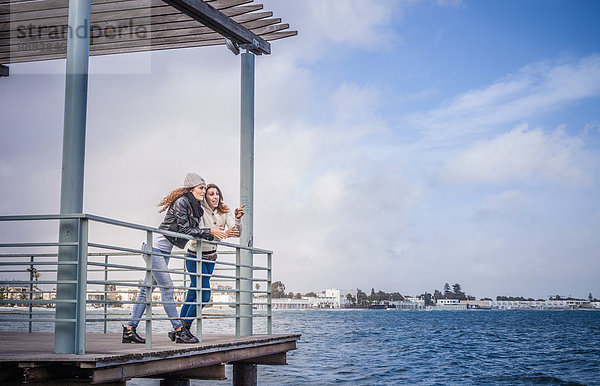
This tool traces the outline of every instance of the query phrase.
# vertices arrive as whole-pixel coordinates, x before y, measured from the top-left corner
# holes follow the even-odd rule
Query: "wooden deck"
[[[86,340],[86,355],[53,354],[54,335],[50,333],[26,333],[0,332],[0,384],[13,383],[26,383],[58,379],[63,386],[70,380],[77,380],[79,384],[87,382],[94,383],[124,382],[130,378],[149,377],[172,379],[224,379],[224,363],[234,363],[234,379],[236,366],[244,373],[244,366],[250,366],[255,368],[257,364],[286,364],[286,352],[296,348],[296,342],[301,335],[256,335],[236,339],[233,335],[203,335],[203,342],[198,344],[177,344],[169,340],[166,334],[153,334],[153,349],[147,349],[145,345],[126,343],[121,343],[121,334],[88,333]]]

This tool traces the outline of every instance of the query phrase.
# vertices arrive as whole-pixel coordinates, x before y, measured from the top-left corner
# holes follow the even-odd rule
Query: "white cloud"
[[[568,136],[561,128],[547,134],[540,129],[529,130],[526,125],[522,125],[491,140],[477,143],[464,151],[448,162],[443,173],[443,179],[448,182],[469,183],[500,184],[514,182],[549,181],[554,183],[571,185],[589,182],[588,167],[585,162],[585,153],[583,149],[583,141],[578,137]]]
[[[595,54],[576,61],[566,61],[559,63],[544,62],[525,66],[516,73],[487,86],[465,92],[451,99],[439,108],[422,113],[413,114],[408,118],[412,126],[423,131],[429,136],[441,139],[473,133],[488,131],[497,127],[529,118],[566,105],[569,102],[600,95],[600,55]]]

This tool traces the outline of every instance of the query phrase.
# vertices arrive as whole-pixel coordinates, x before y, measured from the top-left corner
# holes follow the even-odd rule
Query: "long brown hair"
[[[219,195],[219,202],[217,208],[216,208],[218,213],[223,214],[230,212],[228,206],[224,204],[223,199],[223,195],[220,189],[217,185],[211,183],[207,185],[205,199],[207,202],[208,191],[209,189],[214,188],[216,189]]]
[[[168,209],[176,200],[185,194],[191,191],[192,189],[193,188],[189,188],[181,187],[183,188],[178,188],[172,191],[160,201],[160,202],[157,206],[161,207],[161,208],[158,213],[161,213]]]

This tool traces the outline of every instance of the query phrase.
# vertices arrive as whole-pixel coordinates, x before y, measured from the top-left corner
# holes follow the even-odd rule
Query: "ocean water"
[[[336,384],[365,385],[423,384],[427,385],[468,384],[530,385],[535,384],[600,384],[600,311],[539,311],[521,310],[499,311],[411,311],[389,310],[307,310],[303,311],[274,311],[274,332],[281,333],[293,332],[303,334],[296,350],[288,352],[288,366],[258,366],[258,382],[264,385],[332,385]],[[219,382],[192,381],[192,385],[231,384],[231,380]]]
[[[410,384],[441,385],[474,384],[509,385],[568,384],[600,385],[600,311],[548,311],[526,310],[491,311],[477,310],[465,311],[337,310],[301,310],[293,311],[273,310],[273,333],[302,333],[296,349],[287,353],[288,366],[258,366],[258,381],[260,385],[387,385]],[[234,333],[233,319],[204,321],[204,333]],[[191,381],[192,386],[219,385],[231,385],[232,366],[226,366],[227,381]],[[152,379],[134,379],[128,382],[128,386],[158,386],[160,381]],[[166,320],[155,324],[156,332],[169,331],[170,325]],[[256,321],[254,333],[265,333],[264,318]],[[52,330],[51,324],[42,323],[33,328],[37,331]],[[121,331],[120,322],[109,323],[109,332]],[[101,331],[101,324],[88,324],[88,331]],[[114,309],[113,313],[128,316],[129,310]],[[10,326],[25,330],[27,326],[23,323]],[[143,333],[143,323],[139,331]]]

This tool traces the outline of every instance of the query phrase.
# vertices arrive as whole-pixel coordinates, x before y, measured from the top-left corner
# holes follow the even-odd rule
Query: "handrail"
[[[85,350],[85,324],[103,322],[105,334],[109,323],[130,320],[129,316],[118,312],[116,307],[138,304],[146,304],[146,315],[135,320],[146,322],[147,335],[146,346],[151,347],[153,321],[174,319],[152,312],[154,307],[167,304],[196,307],[196,317],[192,319],[197,321],[196,335],[202,339],[202,319],[235,319],[235,336],[240,337],[240,320],[267,317],[266,331],[269,335],[272,330],[271,285],[272,251],[227,242],[203,240],[184,234],[94,215],[83,214],[18,215],[0,216],[0,224],[11,222],[78,220],[79,238],[76,242],[61,243],[51,240],[33,240],[26,242],[0,239],[0,278],[0,323],[24,322],[28,324],[31,333],[37,323],[75,323],[76,346],[74,353],[83,354]],[[229,250],[218,251],[219,259],[214,260],[185,257],[185,251],[169,253],[152,252],[154,256],[163,256],[178,262],[180,268],[154,269],[147,254],[152,246],[152,232],[189,240],[216,245]],[[104,232],[94,233],[88,223],[100,223],[109,225],[109,229],[124,228],[145,233],[146,249],[136,248],[114,242],[106,243],[96,242],[96,238]],[[158,301],[148,294],[146,301],[133,300],[131,296],[145,286],[150,294],[155,288],[173,290],[177,298],[173,302]],[[207,277],[224,284],[211,289],[213,295],[221,297],[207,302],[202,299],[201,279]],[[47,308],[66,303],[76,304],[78,315],[58,318]],[[155,273],[163,273],[172,276],[172,286],[143,284],[141,279],[151,277]],[[249,293],[267,300],[266,314],[252,311],[252,306],[264,306],[264,301],[240,302],[240,293]],[[239,258],[241,250],[251,251],[252,255],[266,257],[265,264],[241,264]],[[61,284],[78,285],[76,298],[58,298],[56,287]],[[60,247],[78,247],[78,261],[58,261]],[[59,280],[57,275],[62,267],[75,266],[80,273],[77,280]],[[185,291],[195,290],[189,286],[189,281],[193,276],[198,283],[195,301],[184,300]],[[198,273],[190,273],[180,267],[187,261],[196,261]],[[225,307],[223,314],[203,313],[204,306]],[[199,267],[204,263],[214,263],[214,274],[202,273]],[[137,281],[123,278],[127,272],[136,272]],[[5,306],[24,305],[26,309],[18,308],[8,313]],[[100,315],[92,308],[86,310],[86,306],[103,307]],[[241,288],[241,282],[250,282],[250,290]],[[240,268],[250,268],[249,274],[241,275]],[[143,256],[144,262],[130,260],[135,256]],[[245,314],[241,306],[250,306],[250,314]],[[260,285],[255,283],[266,283],[267,289],[260,290]],[[16,253],[5,253],[13,249]],[[234,308],[228,313],[229,306]]]

